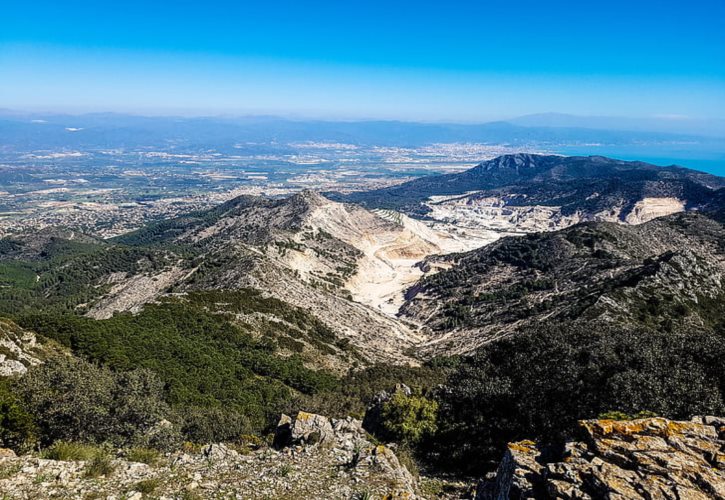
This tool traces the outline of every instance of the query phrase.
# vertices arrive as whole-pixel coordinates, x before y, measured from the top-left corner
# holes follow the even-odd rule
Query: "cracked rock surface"
[[[663,418],[650,418],[627,421],[601,420],[580,421],[583,441],[566,443],[563,455],[559,461],[545,462],[545,451],[531,441],[510,443],[493,479],[479,483],[477,499],[508,499],[545,498],[584,499],[678,499],[686,500],[725,499],[725,417],[695,417],[690,421],[674,421]]]

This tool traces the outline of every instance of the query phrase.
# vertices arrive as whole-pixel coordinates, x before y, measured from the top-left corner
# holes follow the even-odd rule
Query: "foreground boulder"
[[[664,499],[703,500],[710,499],[725,500],[725,418],[711,417],[696,417],[689,421],[673,421],[662,418],[650,418],[627,421],[601,420],[590,420],[579,422],[584,440],[566,444],[563,455],[556,461],[544,460],[545,451],[529,440],[509,444],[495,476],[480,483],[476,498],[480,500],[497,499],[561,498],[568,499]]]
[[[362,429],[360,421],[349,418],[337,420],[301,411],[295,419],[282,417],[282,426],[288,426],[290,442],[278,449],[266,448],[251,450],[240,445],[211,444],[194,451],[169,453],[153,465],[135,463],[123,458],[114,458],[109,472],[99,476],[93,473],[92,462],[48,460],[29,455],[17,457],[10,453],[0,455],[0,497],[16,499],[67,498],[141,499],[214,498],[336,498],[343,499],[362,498],[417,499],[417,481],[399,461],[391,448],[370,443]]]

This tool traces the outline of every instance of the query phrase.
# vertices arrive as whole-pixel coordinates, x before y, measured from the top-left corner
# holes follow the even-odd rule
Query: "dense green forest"
[[[99,280],[112,273],[126,273],[131,274],[162,270],[177,261],[171,253],[147,249],[99,243],[78,242],[52,237],[38,251],[30,252],[22,244],[11,239],[4,239],[0,245],[0,314],[13,316],[28,311],[78,312],[78,307],[83,313],[83,305],[98,297],[108,289],[110,285],[99,285]]]
[[[507,442],[529,439],[558,444],[573,432],[578,419],[594,418],[613,411],[628,414],[647,413],[686,420],[695,415],[725,413],[725,331],[691,330],[672,332],[623,327],[602,322],[568,322],[543,324],[481,348],[474,356],[465,358],[436,397],[439,402],[439,429],[426,450],[435,461],[443,458],[441,465],[471,472],[495,466]]]

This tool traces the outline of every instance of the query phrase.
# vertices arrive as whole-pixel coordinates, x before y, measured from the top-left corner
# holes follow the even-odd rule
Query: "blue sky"
[[[385,118],[476,121],[550,111],[588,115],[643,116],[681,116],[725,118],[725,0],[660,1],[450,1],[222,2],[139,2],[5,1],[0,16],[0,108],[76,111],[127,111],[147,113],[228,114],[262,113],[339,118]]]

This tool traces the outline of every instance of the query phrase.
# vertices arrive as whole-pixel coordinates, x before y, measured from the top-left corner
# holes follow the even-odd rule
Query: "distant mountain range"
[[[725,119],[699,119],[682,116],[666,116],[643,118],[596,116],[584,116],[556,113],[543,113],[523,116],[507,120],[510,123],[521,126],[534,127],[581,128],[594,129],[662,132],[666,133],[699,135],[717,137],[725,137]]]
[[[625,119],[593,119],[573,117],[566,115],[537,115],[510,120],[478,124],[422,123],[395,121],[346,121],[296,120],[264,116],[238,117],[149,117],[109,113],[70,115],[43,113],[25,113],[0,110],[0,133],[5,148],[19,149],[140,147],[158,145],[176,148],[229,147],[240,141],[257,142],[334,141],[365,145],[414,146],[444,142],[473,142],[517,145],[548,144],[587,144],[600,143],[624,145],[659,142],[672,143],[688,143],[708,150],[717,149],[725,140],[725,126],[687,128],[679,130],[675,127],[659,126],[660,121],[629,121]]]

